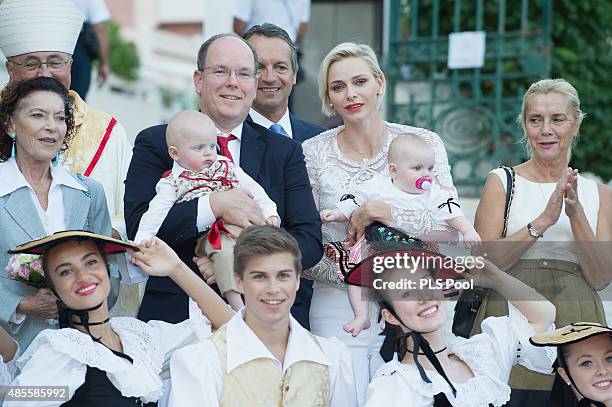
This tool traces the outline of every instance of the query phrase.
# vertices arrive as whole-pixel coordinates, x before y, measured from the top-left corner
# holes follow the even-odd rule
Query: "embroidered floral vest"
[[[292,365],[285,373],[279,372],[276,363],[270,359],[262,358],[253,360],[237,367],[231,373],[227,373],[227,353],[226,326],[223,326],[210,338],[218,352],[224,374],[223,390],[219,405],[223,407],[249,406],[256,407],[325,407],[329,406],[331,394],[329,367],[310,361],[301,361]],[[309,333],[315,342],[320,346],[314,336]]]
[[[214,192],[229,190],[239,187],[238,180],[235,174],[234,166],[231,162],[224,160],[218,160],[207,169],[199,171],[194,171],[186,170],[180,176],[173,180],[171,180],[177,195],[177,202],[183,202],[204,196]]]

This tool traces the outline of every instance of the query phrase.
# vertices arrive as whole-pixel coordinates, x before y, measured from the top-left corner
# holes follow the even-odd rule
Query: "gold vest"
[[[68,150],[63,153],[63,165],[69,168],[72,173],[84,173],[91,161],[98,148],[112,117],[106,113],[93,109],[84,102],[76,92],[70,90],[69,95],[74,99],[74,110],[75,134],[72,140],[70,141]]]
[[[279,371],[276,363],[270,359],[261,358],[250,361],[233,369],[231,373],[227,373],[227,353],[226,326],[223,326],[210,338],[218,352],[224,374],[222,395],[219,403],[220,407],[235,407],[239,406],[260,407],[325,407],[329,406],[331,394],[329,367],[312,361],[301,361],[294,364],[288,369],[284,375]],[[316,338],[310,334],[320,348],[320,346]]]

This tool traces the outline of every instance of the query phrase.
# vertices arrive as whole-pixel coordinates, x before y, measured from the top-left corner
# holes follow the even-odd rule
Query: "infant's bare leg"
[[[355,317],[352,321],[347,322],[343,327],[344,330],[356,337],[363,330],[369,329],[371,325],[368,313],[368,302],[365,295],[366,295],[363,288],[358,286],[348,285],[347,288],[348,289],[349,301]]]

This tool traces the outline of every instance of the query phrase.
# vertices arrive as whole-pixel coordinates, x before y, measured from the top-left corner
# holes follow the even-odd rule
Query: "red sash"
[[[107,127],[104,135],[99,145],[97,150],[88,166],[83,175],[89,177],[92,172],[97,164],[103,152],[110,137],[112,131],[117,122],[117,120],[113,117],[112,117]]]

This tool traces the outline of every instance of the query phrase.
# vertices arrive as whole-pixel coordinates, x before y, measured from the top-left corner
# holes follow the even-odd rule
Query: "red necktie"
[[[233,163],[234,161],[230,151],[228,147],[229,142],[238,138],[230,133],[227,137],[223,136],[217,136],[217,142],[219,146],[219,153],[224,156],[228,158]]]

